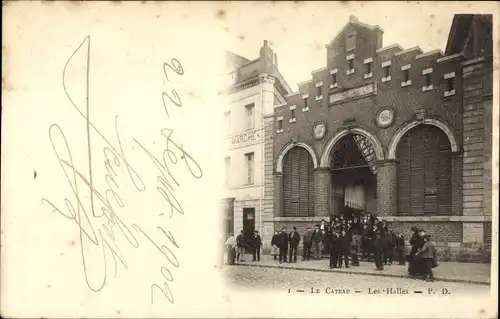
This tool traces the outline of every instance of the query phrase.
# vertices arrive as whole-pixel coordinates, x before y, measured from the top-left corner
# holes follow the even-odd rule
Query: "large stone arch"
[[[396,160],[396,151],[398,144],[400,140],[408,131],[417,126],[422,124],[435,126],[441,129],[447,136],[449,140],[452,152],[458,152],[458,144],[454,134],[452,130],[449,126],[442,122],[438,120],[434,119],[425,119],[421,121],[416,120],[408,123],[402,126],[394,135],[390,142],[388,150],[388,160]]]
[[[374,135],[367,131],[361,128],[357,127],[355,128],[345,129],[336,134],[327,144],[321,156],[320,162],[320,166],[325,168],[330,166],[331,151],[336,143],[346,136],[350,134],[356,134],[361,135],[365,137],[369,140],[373,147],[378,161],[383,161],[385,157],[384,152],[382,145],[379,141]]]
[[[313,148],[307,144],[302,142],[291,142],[284,147],[280,153],[277,160],[276,167],[276,172],[278,173],[282,173],[283,169],[283,160],[287,152],[293,148],[294,147],[301,147],[308,151],[312,158],[314,166],[314,168],[318,168],[318,160],[315,152]]]

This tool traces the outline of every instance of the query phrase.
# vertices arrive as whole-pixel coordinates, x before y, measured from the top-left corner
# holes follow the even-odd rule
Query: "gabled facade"
[[[424,52],[417,46],[406,50],[396,44],[383,47],[383,31],[380,27],[363,24],[353,17],[326,47],[326,67],[311,72],[311,78],[299,84],[299,91],[285,95],[286,102],[276,106],[274,112],[274,228],[297,226],[302,232],[305,227],[337,214],[346,205],[361,211],[371,212],[392,223],[392,227],[408,236],[411,226],[426,228],[438,244],[442,254],[478,254],[490,245],[491,235],[491,133],[492,109],[491,16],[466,16],[456,15],[451,29],[446,55],[439,50]]]

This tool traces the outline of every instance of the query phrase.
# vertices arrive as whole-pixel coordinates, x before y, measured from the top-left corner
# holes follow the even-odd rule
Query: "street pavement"
[[[270,290],[288,292],[288,288],[293,293],[298,294],[297,290],[304,290],[304,293],[310,293],[312,288],[323,292],[327,289],[344,289],[344,294],[348,289],[350,294],[355,294],[357,290],[361,294],[369,294],[368,288],[373,293],[377,290],[382,294],[407,294],[412,295],[419,291],[426,295],[454,295],[458,294],[476,296],[489,294],[491,286],[464,283],[442,282],[427,282],[420,279],[393,277],[369,276],[358,274],[301,270],[296,269],[261,267],[254,267],[241,265],[231,266],[225,265],[222,270],[227,281],[226,283],[247,291],[266,291]]]
[[[297,263],[280,263],[271,256],[262,254],[260,262],[252,262],[252,255],[247,254],[244,262],[237,263],[241,265],[270,268],[290,268],[294,270],[305,270],[321,272],[355,273],[354,274],[374,276],[399,277],[408,279],[407,265],[402,267],[396,263],[392,265],[385,265],[383,271],[377,271],[373,262],[362,261],[358,267],[351,266],[350,268],[332,269],[329,268],[329,260],[326,258],[319,260],[300,261],[300,256]],[[490,285],[490,264],[476,263],[439,262],[438,268],[433,269],[437,281],[454,282],[468,283]]]

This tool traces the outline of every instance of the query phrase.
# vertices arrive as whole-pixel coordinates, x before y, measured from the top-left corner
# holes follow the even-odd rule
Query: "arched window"
[[[296,146],[289,150],[285,155],[283,159],[283,212],[285,217],[301,217],[314,216],[314,165],[312,157],[306,149]]]
[[[451,159],[452,161],[450,141],[442,130],[432,125],[419,125],[405,133],[399,142],[396,150],[397,170],[398,213],[404,215],[451,215]]]

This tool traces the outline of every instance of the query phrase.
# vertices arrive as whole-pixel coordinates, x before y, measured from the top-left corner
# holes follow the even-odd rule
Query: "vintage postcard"
[[[2,96],[1,317],[10,318],[497,318],[498,300],[499,33],[499,5],[495,2],[109,2],[61,1],[21,2],[3,1]]]

